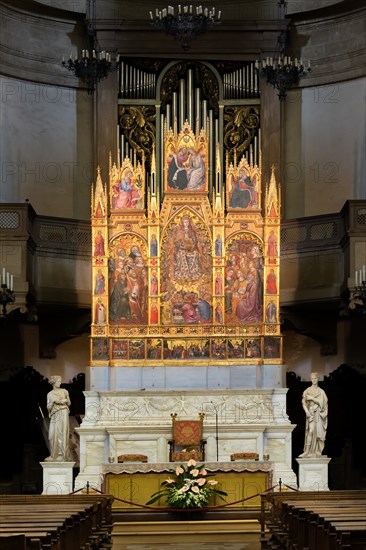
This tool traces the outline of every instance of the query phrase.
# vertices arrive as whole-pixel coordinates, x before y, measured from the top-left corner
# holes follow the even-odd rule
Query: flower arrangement
[[[181,465],[176,467],[175,472],[175,479],[169,477],[161,484],[163,488],[153,494],[147,505],[153,504],[162,497],[166,497],[169,505],[176,508],[200,508],[205,507],[208,503],[210,496],[216,495],[223,500],[227,493],[217,488],[218,482],[213,479],[208,479],[210,476],[205,469],[204,464],[198,465],[194,459],[190,459],[185,466]]]

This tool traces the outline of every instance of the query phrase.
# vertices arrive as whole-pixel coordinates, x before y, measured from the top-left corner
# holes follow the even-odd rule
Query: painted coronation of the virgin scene
[[[132,72],[126,60],[120,66],[118,149],[109,153],[107,174],[98,168],[92,189],[91,208],[93,253],[92,262],[92,306],[90,392],[85,392],[87,416],[80,428],[81,468],[75,485],[91,481],[100,486],[101,473],[106,489],[129,500],[123,482],[129,460],[141,462],[137,471],[155,472],[175,456],[172,421],[203,422],[204,450],[188,444],[180,448],[180,460],[194,458],[219,463],[222,470],[251,471],[253,485],[244,485],[252,496],[268,488],[276,475],[291,483],[295,478],[290,459],[292,427],[286,414],[279,304],[281,194],[274,167],[269,166],[264,179],[260,126],[260,102],[253,67],[244,68],[236,101],[225,101],[229,89],[217,70],[208,64],[169,63],[157,78],[142,68],[136,72],[136,81],[148,83],[143,91],[123,85]],[[234,479],[228,486],[238,501],[240,492]],[[140,486],[140,498],[141,505],[146,495]],[[101,441],[99,451],[94,442],[95,436]]]

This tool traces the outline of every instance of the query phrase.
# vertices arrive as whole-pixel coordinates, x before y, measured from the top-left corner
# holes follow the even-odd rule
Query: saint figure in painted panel
[[[266,292],[269,294],[277,294],[277,284],[276,275],[274,271],[274,269],[271,269],[267,276],[266,283]]]
[[[102,269],[99,269],[96,275],[95,280],[95,287],[94,292],[96,295],[100,295],[104,293],[105,289],[105,278],[101,270]]]
[[[104,256],[105,254],[104,239],[101,231],[99,230],[97,233],[96,237],[95,235],[95,248],[94,255],[97,256]]]
[[[272,264],[276,264],[278,253],[277,239],[274,230],[271,230],[268,238],[267,249],[268,263],[274,265]]]

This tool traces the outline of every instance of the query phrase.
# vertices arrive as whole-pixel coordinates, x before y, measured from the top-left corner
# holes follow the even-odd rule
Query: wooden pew
[[[338,522],[331,522],[329,529],[330,529],[330,550],[366,550],[366,523],[365,519],[357,521],[349,522],[336,521]]]
[[[263,495],[262,506],[262,513],[266,503],[270,508],[270,521],[266,523],[271,535],[269,540],[262,537],[262,541],[268,543],[268,547],[277,548],[293,547],[299,550],[311,549],[326,550],[329,546],[329,534],[324,534],[324,523],[322,523],[322,517],[333,513],[337,510],[342,510],[340,516],[347,514],[347,521],[358,520],[366,508],[366,491],[321,491],[317,492],[274,493]],[[322,537],[321,547],[317,545],[318,537]],[[314,524],[317,524],[316,537],[314,533]]]
[[[26,550],[34,549],[61,550],[87,550],[91,548],[102,548],[104,544],[110,543],[112,527],[112,507],[113,497],[109,495],[94,494],[66,495],[0,495],[0,534],[4,537],[13,534],[24,534]]]
[[[341,504],[334,502],[329,506],[326,502],[324,505],[303,504],[288,506],[288,538],[296,544],[298,549],[302,550],[308,547],[321,550],[328,550],[328,536],[326,530],[326,522],[332,519],[343,519],[347,521],[364,517],[366,504],[366,499],[364,502],[353,505],[353,503]]]

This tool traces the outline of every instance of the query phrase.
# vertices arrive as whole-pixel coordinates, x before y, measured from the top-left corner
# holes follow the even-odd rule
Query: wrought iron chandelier
[[[115,70],[115,65],[112,61],[111,56],[108,52],[101,50],[97,39],[95,26],[96,0],[88,0],[87,7],[87,16],[86,18],[87,32],[90,44],[89,49],[83,49],[80,58],[71,52],[68,59],[63,58],[62,65],[66,68],[73,74],[86,84],[88,94],[93,94],[97,85],[102,79],[106,78],[111,71]]]
[[[349,308],[359,313],[366,314],[366,267],[364,264],[361,270],[355,272],[355,287],[350,289],[350,297]]]
[[[272,85],[278,92],[278,96],[281,101],[285,99],[287,94],[287,90],[297,84],[300,78],[305,77],[311,71],[310,60],[303,62],[302,58],[291,57],[288,51],[288,37],[289,35],[287,30],[282,30],[277,39],[277,47],[272,57],[268,57],[260,61],[256,61],[255,68],[261,77],[266,78],[266,82]],[[279,0],[278,3],[279,8],[284,10],[284,16],[286,13],[287,2],[284,0]]]
[[[155,17],[150,10],[150,23],[156,28],[163,31],[167,34],[172,35],[180,42],[184,50],[188,51],[190,47],[191,41],[195,39],[200,35],[205,33],[215,26],[221,23],[221,11],[218,11],[217,17],[215,7],[209,8],[201,6],[183,5],[179,4],[178,6],[174,7],[170,5],[163,9],[155,9]]]
[[[10,304],[15,302],[15,295],[13,289],[13,275],[10,275],[9,272],[5,272],[5,268],[3,268],[2,273],[2,278],[0,274],[1,285],[0,292],[0,305],[2,306],[2,310],[0,313],[0,318],[5,318],[7,315],[7,306]]]

